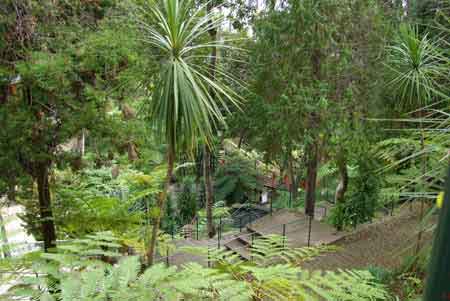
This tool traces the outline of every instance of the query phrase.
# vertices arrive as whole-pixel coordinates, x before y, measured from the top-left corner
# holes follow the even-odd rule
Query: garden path
[[[217,248],[219,245],[235,252],[240,255],[243,259],[249,259],[249,248],[253,238],[273,234],[281,235],[285,234],[290,246],[295,247],[308,246],[308,240],[310,245],[332,244],[342,238],[345,233],[338,233],[329,225],[318,221],[314,219],[310,220],[308,216],[296,210],[288,209],[282,209],[275,212],[271,215],[269,214],[253,222],[248,224],[244,227],[242,232],[233,233],[224,235],[220,241],[216,238],[200,240],[190,239],[182,239],[175,242],[176,248],[187,247],[204,247]],[[203,254],[193,254],[178,249],[174,254],[169,254],[169,264],[181,265],[188,262],[193,261],[201,264],[207,266],[207,257]],[[311,223],[311,233],[309,233],[309,223]],[[159,261],[168,261],[161,257]]]
[[[370,223],[359,226],[351,232],[337,232],[327,224],[312,220],[310,245],[327,244],[337,246],[337,251],[324,254],[302,264],[302,267],[311,270],[331,270],[351,268],[366,268],[370,266],[379,266],[387,268],[395,268],[400,266],[404,260],[405,255],[412,252],[417,235],[418,223],[418,206],[403,205],[391,216],[383,216]],[[307,245],[309,219],[302,213],[286,209],[282,209],[272,215],[268,215],[248,225],[242,233],[224,235],[219,244],[237,253],[244,259],[249,259],[249,252],[248,247],[251,243],[251,235],[257,236],[272,234],[283,234],[283,224],[285,224],[285,232],[291,246],[298,247]],[[174,264],[179,266],[191,261],[207,266],[206,256],[200,254],[194,255],[182,251],[178,251],[170,256],[169,261],[170,265]],[[190,239],[177,241],[176,246],[181,247],[209,247],[216,248],[218,244],[217,238],[198,240]],[[426,233],[423,240],[423,244],[430,244],[432,233]]]
[[[353,232],[333,244],[339,248],[336,252],[328,253],[322,255],[302,264],[302,267],[311,270],[322,270],[351,269],[366,268],[370,266],[377,266],[391,269],[400,267],[404,262],[405,256],[411,255],[416,245],[417,234],[419,222],[418,204],[412,206],[405,204],[395,212],[393,216],[386,216],[373,223],[362,225]],[[422,242],[423,245],[430,245],[432,237],[432,232],[425,232]]]

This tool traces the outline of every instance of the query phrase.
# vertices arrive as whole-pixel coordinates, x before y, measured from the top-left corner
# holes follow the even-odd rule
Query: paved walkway
[[[369,224],[360,225],[357,229],[351,232],[336,232],[331,226],[314,220],[311,221],[311,245],[330,244],[339,247],[336,252],[326,253],[302,264],[303,268],[310,270],[331,270],[351,268],[366,268],[370,266],[379,266],[387,268],[399,267],[403,262],[406,254],[411,254],[416,241],[419,219],[417,205],[413,206],[412,211],[408,204],[396,211],[394,216],[383,216]],[[285,224],[285,234],[293,247],[301,247],[307,244],[309,218],[302,213],[286,209],[282,209],[273,214],[264,217],[249,225],[241,233],[226,235],[219,244],[237,252],[243,259],[248,259],[249,252],[248,247],[251,243],[251,235],[283,234],[283,224]],[[206,256],[201,254],[195,255],[179,251],[170,257],[170,264],[180,265],[193,261],[207,266]],[[217,249],[217,238],[205,240],[177,240],[177,246],[209,247]],[[424,235],[423,244],[430,244],[433,234],[429,232]]]
[[[169,265],[175,265],[180,266],[187,263],[191,262],[195,262],[200,264],[207,267],[207,253],[205,254],[198,253],[196,254],[190,251],[183,251],[182,248],[195,249],[199,248],[205,251],[209,248],[218,248],[218,243],[217,238],[198,240],[193,239],[189,238],[190,239],[184,239],[176,240],[174,244],[175,244],[176,248],[175,253],[171,254],[169,252]],[[235,234],[230,234],[223,237],[220,241],[220,246],[222,247],[231,240],[235,238]],[[163,256],[165,257],[155,258],[156,262],[163,262],[167,263],[167,256]]]
[[[273,234],[281,235],[285,234],[290,246],[295,247],[308,246],[308,236],[310,235],[310,245],[332,244],[342,238],[344,233],[336,233],[333,227],[313,219],[310,221],[309,217],[302,213],[291,209],[281,209],[271,215],[269,214],[243,227],[243,231],[224,235],[220,241],[220,246],[225,247],[236,252],[244,259],[248,259],[249,255],[249,247],[252,241],[252,237],[258,237]],[[219,244],[216,236],[216,238],[199,240],[191,239],[182,239],[176,241],[177,251],[173,254],[169,254],[169,264],[178,266],[190,262],[197,262],[207,267],[207,255],[181,251],[179,248],[191,248],[202,247],[205,249],[208,247],[213,248],[217,248]],[[162,262],[168,261],[163,257],[156,260]],[[309,224],[311,221],[311,233],[309,234]]]
[[[267,215],[246,227],[250,230],[261,235],[267,235],[274,234],[281,235],[285,234],[292,247],[300,247],[308,245],[308,236],[310,239],[310,245],[332,244],[343,237],[345,232],[337,233],[333,227],[325,223],[312,219],[310,222],[310,218],[300,211],[289,209],[282,209],[271,215]],[[309,236],[309,224],[311,221],[311,232]]]
[[[361,225],[355,232],[348,235],[334,244],[339,248],[336,252],[328,253],[322,255],[310,261],[303,263],[302,267],[311,270],[328,270],[359,268],[366,268],[370,266],[379,266],[390,269],[399,267],[403,264],[407,254],[412,254],[416,244],[419,221],[417,205],[411,212],[409,205],[405,205],[392,216],[386,216],[371,224]],[[432,237],[432,232],[425,232],[423,239],[423,245],[430,245]],[[435,222],[435,217],[434,220],[429,222]]]

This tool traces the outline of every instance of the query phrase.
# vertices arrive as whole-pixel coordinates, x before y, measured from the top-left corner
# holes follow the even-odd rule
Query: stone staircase
[[[247,224],[242,232],[235,235],[234,237],[224,244],[225,248],[232,251],[240,256],[243,260],[250,260],[251,255],[250,250],[253,240],[259,237],[273,234],[278,235],[284,235],[287,239],[291,247],[303,247],[308,245],[308,241],[311,246],[325,244],[331,244],[342,238],[342,233],[337,234],[332,227],[313,219],[309,222],[309,218],[302,213],[286,209],[281,209],[275,213],[263,217],[252,223]],[[311,221],[311,233],[308,233],[309,225]]]
[[[278,222],[277,218],[279,215],[279,213],[275,213],[272,215],[267,215],[259,219],[255,222],[249,223],[243,229],[243,231],[235,235],[231,240],[224,244],[224,247],[240,256],[244,260],[251,260],[251,252],[250,248],[252,244],[254,239],[270,234],[275,234],[282,235],[282,227],[277,227],[276,221]],[[288,223],[292,220],[288,219]]]
[[[253,241],[259,237],[269,235],[285,235],[288,246],[293,247],[302,247],[308,245],[308,238],[310,238],[310,245],[331,244],[336,242],[341,238],[343,233],[336,233],[334,229],[330,226],[313,219],[310,221],[309,217],[298,211],[287,209],[280,209],[280,210],[251,221],[241,227],[239,233],[230,233],[209,239],[204,239],[196,240],[193,233],[192,229],[187,227],[185,239],[178,240],[175,244],[177,248],[182,247],[225,248],[233,252],[243,260],[251,260],[251,246]],[[204,266],[209,266],[209,262],[207,256],[200,254],[194,254],[178,250],[174,254],[170,254],[170,265],[175,265],[180,266],[188,262],[196,262]],[[307,230],[311,221],[311,233]]]
[[[225,248],[237,254],[244,260],[250,260],[251,255],[250,251],[250,247],[252,243],[253,238],[261,236],[259,233],[253,231],[249,228],[246,228],[244,231],[236,235],[235,234],[235,238],[225,244],[224,243]]]

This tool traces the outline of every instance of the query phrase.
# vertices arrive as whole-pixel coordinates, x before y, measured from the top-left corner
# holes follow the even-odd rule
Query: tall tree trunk
[[[8,202],[11,204],[15,204],[16,202],[16,191],[17,179],[15,175],[16,174],[9,174],[8,185],[8,190],[7,194]]]
[[[128,160],[131,162],[136,161],[139,157],[136,144],[134,142],[130,141],[128,143],[127,141],[127,146]]]
[[[126,144],[128,155],[128,160],[132,162],[137,160],[139,158],[139,154],[138,150],[137,145],[133,139],[133,137],[128,137],[128,142],[127,140]],[[123,120],[128,121],[134,120],[136,117],[136,113],[132,107],[123,102],[124,97],[123,98],[123,95],[120,96],[121,108]]]
[[[336,204],[344,201],[344,197],[348,187],[349,178],[348,175],[347,167],[347,163],[345,155],[342,151],[338,151],[341,153],[338,153],[337,158],[337,165],[340,178],[340,181],[336,189],[335,196],[335,202]]]
[[[202,176],[203,176],[203,151],[202,149],[198,149],[195,158],[196,165],[195,174],[195,189],[197,198],[196,200],[196,204],[197,208],[201,208],[204,204],[203,197],[203,191],[202,187],[204,187],[204,185],[202,186],[200,181]]]
[[[164,214],[165,205],[169,188],[173,173],[175,156],[175,152],[172,147],[170,147],[167,155],[168,159],[167,173],[163,190],[161,192],[158,197],[157,205],[159,212],[155,218],[152,230],[152,234],[150,244],[147,253],[147,258],[149,266],[153,264],[155,251],[159,229],[161,223],[161,219]]]
[[[306,198],[305,213],[314,218],[315,205],[315,201],[317,174],[319,155],[319,138],[315,131],[320,125],[320,115],[316,112],[311,112],[309,118],[309,127],[313,135],[312,140],[307,147],[306,152],[308,157],[307,166],[307,179]],[[311,56],[311,62],[314,79],[319,83],[322,79],[321,61],[322,55],[320,45],[316,45]],[[314,29],[316,35],[319,35],[319,25],[317,22]],[[320,94],[316,96],[319,98]]]
[[[207,227],[208,237],[212,238],[215,234],[215,230],[213,218],[213,211],[214,199],[212,179],[211,152],[207,146],[205,146],[204,153],[203,172],[204,176],[205,188],[206,210],[207,222]]]
[[[81,158],[83,158],[85,154],[85,129],[82,129],[81,133],[80,134],[78,138],[77,136],[77,151]]]
[[[307,182],[305,203],[305,214],[314,217],[315,206],[316,182],[317,178],[318,156],[318,142],[319,144],[318,138],[314,131],[319,125],[319,117],[316,112],[311,112],[309,119],[309,126],[312,131],[314,136],[312,140],[309,144],[306,149],[307,161]],[[316,48],[313,52],[311,58],[311,62],[314,76],[315,80],[320,81],[321,79],[321,67],[320,63],[321,55],[320,49]],[[318,29],[317,24],[315,28],[317,34]]]
[[[2,245],[1,249],[0,247],[0,252],[2,253],[4,257],[9,257],[11,256],[8,244],[7,234],[6,231],[5,224],[1,211],[0,212],[0,238],[1,236],[0,242]]]
[[[203,168],[205,187],[206,206],[207,220],[207,231],[210,238],[214,236],[215,232],[213,218],[213,209],[212,209],[214,202],[212,179],[211,152],[208,146],[205,146],[204,153],[204,161]],[[211,49],[211,54],[209,67],[209,71],[211,80],[214,80],[216,74],[217,54],[217,47],[213,46]],[[212,27],[208,31],[211,41],[215,41],[217,36],[217,30]],[[213,9],[215,4],[214,1],[210,1],[207,5],[207,12],[210,13]],[[211,89],[209,92],[214,99],[214,90]]]
[[[296,176],[292,160],[293,160],[291,155],[289,158],[288,166],[290,180],[291,184],[290,182],[291,203],[290,206],[291,208],[293,203],[294,204],[297,199],[298,195],[299,177]]]
[[[44,241],[44,251],[47,252],[52,248],[56,247],[56,233],[52,210],[51,205],[51,198],[49,186],[49,167],[46,163],[38,164],[38,168],[36,176],[38,191],[39,207],[40,211],[41,227],[42,234]]]
[[[238,149],[241,149],[243,141],[244,141],[245,134],[246,130],[244,129],[242,129],[240,133],[238,144]]]
[[[338,205],[344,202],[344,197],[347,190],[349,178],[348,177],[347,164],[345,155],[342,150],[338,150],[337,159],[336,161],[340,178],[340,181],[336,189],[335,196],[335,204]],[[341,231],[342,231],[343,227],[343,223],[338,223],[336,226],[336,230]]]
[[[308,146],[308,150],[307,173],[306,199],[305,210],[305,214],[314,217],[315,205],[316,179],[317,180],[318,156],[318,147],[316,142],[314,142]]]
[[[424,203],[425,201],[423,197],[420,197],[420,202],[419,225],[419,229],[415,251],[416,256],[420,251],[421,247],[421,243],[423,231],[423,226],[422,224],[424,215],[425,205]],[[425,183],[427,177],[426,175],[427,171],[426,164],[427,157],[426,159],[425,153],[422,159],[421,165],[423,180],[423,184],[421,185],[421,189],[418,190],[424,192],[426,188]],[[420,122],[419,127],[420,125],[421,139],[421,150],[424,154],[425,146],[425,132],[424,132],[422,120],[425,116],[424,117],[424,112],[421,112],[420,117]]]

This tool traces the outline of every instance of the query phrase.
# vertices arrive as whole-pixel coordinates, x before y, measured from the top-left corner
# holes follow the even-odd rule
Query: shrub
[[[356,227],[356,225],[369,221],[373,218],[376,210],[380,187],[380,179],[376,172],[376,165],[372,159],[366,156],[362,156],[357,163],[357,175],[351,180],[349,193],[344,202],[337,204],[337,205],[332,212],[330,218],[331,223],[339,230],[347,226],[351,226]]]

